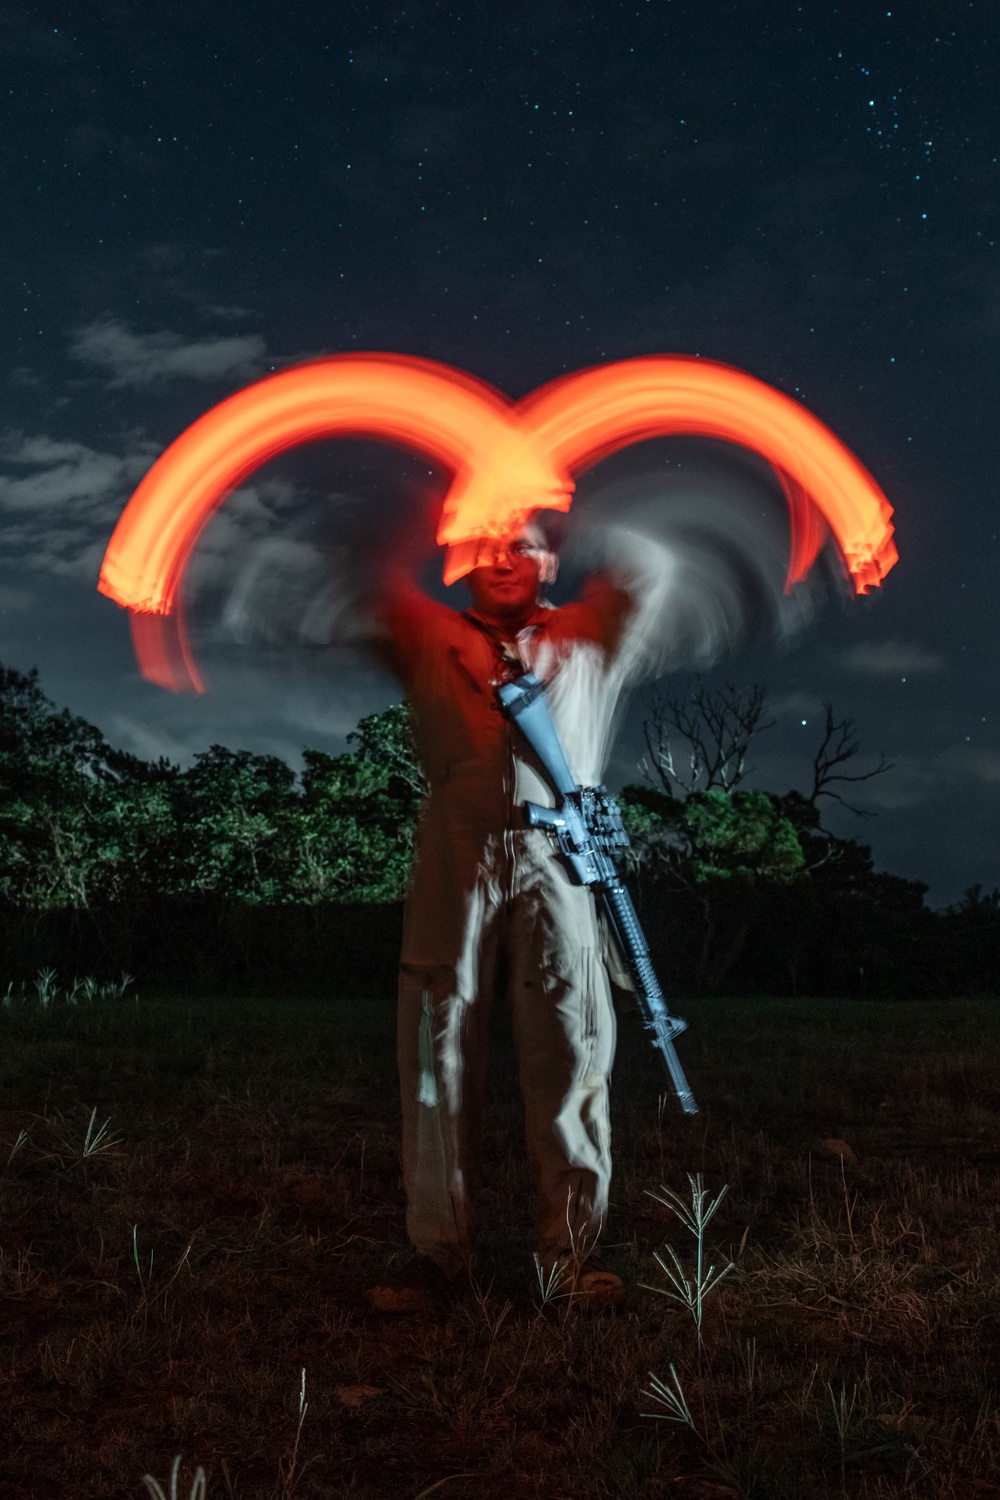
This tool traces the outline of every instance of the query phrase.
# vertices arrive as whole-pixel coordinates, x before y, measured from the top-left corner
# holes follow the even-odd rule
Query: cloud
[[[75,441],[61,441],[42,435],[16,438],[6,452],[0,453],[0,464],[30,472],[13,476],[0,473],[0,511],[23,511],[36,513],[57,508],[82,509],[90,513],[107,496],[132,489],[150,465],[158,448],[145,442],[135,451],[121,455],[102,452]]]
[[[265,340],[258,335],[247,334],[189,340],[169,331],[138,335],[121,321],[105,317],[76,330],[69,350],[76,359],[111,372],[111,386],[143,387],[159,381],[181,379],[211,382],[234,376],[250,378],[261,373],[266,354]]]
[[[302,765],[302,749],[307,746],[337,754],[347,748],[347,736],[355,729],[360,718],[399,700],[401,692],[389,678],[354,657],[349,662],[325,654],[320,664],[283,653],[257,652],[224,658],[216,656],[208,665],[209,695],[196,700],[186,695],[161,695],[153,702],[123,704],[120,688],[106,714],[96,716],[112,744],[150,761],[163,756],[185,767],[213,744],[236,746],[256,753],[277,755],[296,768]]]
[[[905,754],[890,757],[891,767],[882,775],[856,789],[858,803],[875,810],[893,810],[913,807],[937,797],[944,788],[967,788],[970,780],[986,786],[1000,785],[1000,752],[967,744],[940,750],[925,759]]]
[[[199,310],[204,316],[215,318],[222,321],[231,322],[241,321],[251,316],[251,310],[237,305],[211,304],[200,304]]]
[[[783,724],[791,723],[801,726],[804,719],[808,725],[821,728],[825,721],[826,706],[824,700],[814,693],[798,690],[792,690],[787,692],[768,696],[766,717],[773,717]]]
[[[28,590],[0,585],[0,612],[27,609],[35,603],[35,596]]]
[[[197,752],[205,747],[200,743],[193,746],[158,725],[151,725],[127,714],[116,713],[111,715],[108,733],[110,740],[116,747],[147,761],[156,762],[162,757],[176,764],[189,765]]]
[[[186,568],[185,581],[188,598],[195,598],[204,591],[219,588],[228,589],[234,578],[246,564],[247,557],[261,545],[266,545],[303,503],[304,493],[294,484],[282,476],[257,474],[253,480],[232,492],[215,512],[199,537],[198,545]]]
[[[915,675],[941,671],[945,665],[945,658],[939,653],[929,651],[917,644],[908,644],[893,640],[882,642],[862,642],[839,655],[839,663],[848,670],[876,677]]]
[[[26,436],[12,432],[0,447],[0,515],[3,519],[0,554],[5,562],[22,569],[95,583],[106,543],[127,499],[156,456],[158,447],[136,433],[125,453],[102,452],[77,441],[55,439],[47,435]]]
[[[941,774],[934,764],[904,754],[889,758],[889,764],[885,772],[865,782],[852,785],[835,783],[832,790],[840,792],[848,803],[875,812],[882,810],[890,811],[914,807],[929,801],[941,789]],[[875,758],[861,756],[856,768],[861,773],[872,768]],[[850,775],[855,763],[851,762],[845,768]]]
[[[42,376],[27,366],[16,366],[7,374],[6,383],[10,386],[16,388],[39,390],[44,384]]]
[[[964,744],[942,752],[936,758],[936,764],[945,772],[965,777],[970,776],[981,783],[990,784],[1000,784],[1000,752]]]

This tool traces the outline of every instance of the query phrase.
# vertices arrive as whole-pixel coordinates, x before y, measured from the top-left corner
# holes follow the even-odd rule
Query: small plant
[[[98,987],[98,982],[91,976],[82,977],[76,976],[73,981],[72,987],[66,993],[67,1003],[78,1007],[81,993],[91,1004]]]
[[[567,1231],[568,1250],[560,1253],[547,1271],[536,1252],[534,1258],[540,1312],[557,1300],[574,1298],[580,1273],[588,1258],[594,1251],[599,1241],[603,1226],[602,1220],[595,1233],[578,1235],[573,1226],[573,1191],[571,1187],[567,1192],[565,1219]]]
[[[133,1225],[132,1247],[133,1253],[133,1260],[136,1267],[143,1299],[148,1301],[151,1284],[154,1255],[152,1248],[149,1253],[149,1261],[147,1269],[144,1271],[139,1255],[137,1237],[137,1225]]]
[[[178,1480],[181,1461],[181,1455],[175,1455],[171,1470],[169,1495],[167,1495],[154,1476],[148,1473],[144,1477],[143,1482],[153,1500],[178,1500]],[[199,1465],[196,1470],[189,1494],[189,1500],[206,1500],[206,1477],[203,1468]]]
[[[82,981],[82,987],[89,1001],[93,1002],[95,996],[104,1000],[121,1000],[134,981],[133,976],[123,971],[118,981],[110,980],[100,984],[93,978],[89,976]]]
[[[501,1329],[513,1310],[513,1303],[506,1299],[496,1307],[491,1307],[491,1295],[494,1283],[484,1286],[476,1279],[470,1277],[470,1288],[475,1306],[483,1325],[489,1333],[491,1350]]]
[[[539,1297],[539,1311],[543,1309],[556,1300],[569,1294],[568,1290],[563,1290],[564,1285],[572,1276],[572,1265],[567,1259],[556,1259],[546,1272],[537,1252],[533,1256]]]
[[[77,1134],[69,1128],[63,1116],[56,1113],[52,1129],[54,1149],[45,1153],[48,1158],[58,1161],[62,1167],[88,1161],[111,1151],[120,1144],[123,1138],[108,1136],[110,1117],[100,1126],[96,1126],[96,1105],[92,1110],[81,1142]]]
[[[39,1003],[43,1010],[47,1010],[53,998],[58,992],[58,987],[56,983],[56,970],[50,967],[39,971],[35,983],[35,988]]]
[[[838,1446],[841,1489],[845,1490],[846,1480],[847,1445],[858,1397],[858,1385],[854,1385],[849,1394],[845,1385],[841,1385],[839,1396],[835,1394],[833,1385],[828,1382],[827,1387],[831,1405]]]
[[[639,1413],[644,1417],[653,1419],[670,1421],[686,1425],[703,1441],[705,1441],[693,1418],[679,1377],[675,1365],[671,1363],[669,1370],[671,1384],[667,1384],[650,1371],[650,1388],[642,1393],[661,1405],[665,1410]]]
[[[96,1105],[92,1110],[81,1153],[82,1159],[88,1159],[112,1149],[121,1142],[121,1138],[105,1139],[110,1121],[110,1116],[95,1133],[94,1128],[96,1117]]]
[[[279,1466],[279,1477],[281,1484],[280,1494],[281,1500],[289,1500],[293,1494],[297,1483],[308,1465],[303,1466],[302,1470],[298,1470],[298,1454],[304,1421],[308,1408],[305,1394],[306,1390],[306,1370],[302,1367],[299,1400],[299,1415],[294,1444],[289,1458]]]
[[[691,1313],[696,1327],[699,1353],[702,1347],[702,1322],[705,1299],[734,1267],[734,1262],[730,1261],[718,1271],[713,1264],[705,1268],[704,1234],[727,1191],[724,1185],[714,1199],[710,1199],[700,1174],[688,1175],[691,1193],[690,1206],[672,1189],[662,1186],[659,1192],[647,1190],[651,1196],[669,1208],[696,1240],[696,1260],[693,1274],[687,1275],[679,1254],[667,1243],[664,1248],[670,1259],[669,1264],[658,1251],[653,1254],[670,1283],[668,1288],[644,1285],[648,1289],[679,1303]]]
[[[0,1251],[0,1296],[7,1298],[17,1298],[27,1296],[41,1282],[41,1276],[31,1268],[30,1249],[18,1251],[15,1258],[10,1252]]]
[[[29,1134],[26,1130],[21,1129],[9,1152],[6,1162],[3,1169],[5,1171],[10,1165],[13,1160],[29,1141]]]
[[[198,1229],[194,1231],[189,1238],[169,1278],[160,1285],[154,1297],[152,1293],[153,1279],[154,1251],[149,1249],[148,1263],[144,1266],[138,1247],[138,1226],[133,1224],[132,1249],[132,1257],[136,1268],[141,1293],[140,1306],[144,1305],[151,1306],[155,1301],[165,1305],[168,1293],[188,1261],[198,1233]]]
[[[9,981],[0,1001],[4,1009],[11,1009],[17,1000],[23,1002],[30,999],[33,993],[42,1011],[47,1011],[61,995],[67,1005],[79,1008],[82,997],[91,1007],[98,1000],[109,1001],[122,1000],[134,982],[134,976],[123,971],[118,980],[99,981],[95,976],[74,977],[70,987],[61,989],[57,981],[57,971],[53,966],[39,970],[32,986],[25,982],[15,985],[14,981]]]

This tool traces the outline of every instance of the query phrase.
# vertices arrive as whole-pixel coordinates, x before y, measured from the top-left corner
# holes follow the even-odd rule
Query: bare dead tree
[[[774,726],[774,719],[764,719],[767,711],[767,692],[759,683],[742,690],[731,684],[716,692],[697,682],[686,699],[654,688],[646,697],[647,714],[643,728],[647,753],[640,765],[648,781],[659,783],[670,796],[718,788],[731,793],[742,781],[747,769],[747,754],[754,736]]]
[[[850,785],[863,783],[887,772],[894,767],[880,751],[877,764],[867,772],[848,772],[838,769],[849,764],[860,753],[860,744],[854,720],[850,717],[835,719],[832,705],[825,704],[825,733],[814,758],[812,789],[807,799],[815,807],[820,797],[828,797],[859,816],[874,817],[873,811],[854,806],[838,791],[833,789],[835,783]]]

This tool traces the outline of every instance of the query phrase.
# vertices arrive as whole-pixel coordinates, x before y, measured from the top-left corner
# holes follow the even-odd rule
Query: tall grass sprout
[[[298,1455],[303,1426],[309,1403],[306,1399],[306,1370],[303,1366],[301,1370],[301,1377],[299,1397],[299,1414],[293,1449],[287,1461],[280,1466],[279,1473],[281,1483],[280,1500],[290,1500],[298,1483],[309,1463],[298,1469]]]
[[[650,1386],[648,1390],[643,1391],[642,1395],[659,1403],[663,1410],[659,1411],[639,1413],[642,1417],[675,1422],[688,1426],[698,1437],[702,1438],[691,1412],[679,1377],[675,1365],[671,1363],[669,1367],[670,1383],[666,1383],[651,1371],[649,1376]]]
[[[702,1325],[705,1299],[734,1267],[732,1260],[718,1269],[711,1263],[706,1270],[704,1239],[706,1228],[718,1209],[727,1191],[727,1186],[723,1186],[715,1198],[710,1198],[700,1173],[695,1175],[688,1174],[691,1196],[690,1205],[675,1191],[662,1185],[659,1191],[647,1190],[648,1194],[671,1210],[696,1241],[695,1266],[689,1274],[680,1257],[670,1244],[663,1247],[669,1260],[656,1250],[654,1257],[667,1278],[669,1285],[665,1287],[643,1284],[646,1288],[677,1302],[691,1313],[696,1328],[699,1351],[702,1347]]]
[[[118,980],[99,981],[95,976],[74,977],[70,986],[64,988],[59,984],[57,971],[53,966],[38,970],[35,980],[30,984],[22,982],[18,985],[9,981],[0,1001],[4,1009],[11,1009],[15,1003],[35,1000],[40,1010],[45,1013],[60,999],[67,1005],[79,1007],[82,999],[93,1008],[95,1002],[121,1000],[134,982],[134,976],[123,971]],[[138,995],[135,1002],[138,1009]]]
[[[178,1480],[181,1461],[181,1455],[176,1455],[171,1468],[169,1496],[163,1489],[155,1477],[149,1473],[145,1474],[143,1480],[152,1500],[178,1500]],[[188,1500],[206,1500],[206,1477],[204,1469],[199,1465],[196,1470],[189,1494]]]
[[[121,1138],[106,1138],[110,1117],[94,1132],[97,1110],[95,1105],[92,1110],[89,1122],[86,1131],[81,1154],[83,1159],[87,1159],[112,1149],[121,1142]]]

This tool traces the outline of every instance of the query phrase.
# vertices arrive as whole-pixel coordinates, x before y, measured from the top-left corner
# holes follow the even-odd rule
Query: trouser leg
[[[556,866],[548,879],[541,879],[523,893],[513,910],[510,934],[510,988],[521,1085],[524,1098],[528,1154],[535,1180],[538,1253],[545,1265],[565,1251],[584,1255],[595,1246],[606,1219],[611,1170],[609,1088],[616,1038],[615,1017],[592,895],[587,889],[570,885]]]
[[[476,1201],[480,1129],[488,1059],[488,1030],[493,978],[493,944],[482,940],[471,945],[468,959],[455,966],[400,966],[397,1054],[401,1089],[403,1177],[407,1198],[407,1232],[414,1249],[436,1261],[450,1277],[470,1266],[478,1228]]]

